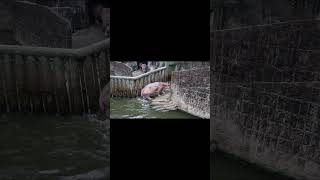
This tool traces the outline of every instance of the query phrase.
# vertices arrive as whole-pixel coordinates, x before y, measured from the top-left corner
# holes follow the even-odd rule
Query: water
[[[28,180],[32,179],[36,180],[40,179],[57,180],[90,179],[94,180],[107,179],[109,171],[109,120],[105,121],[98,121],[94,115],[61,117],[45,115],[12,114],[0,117],[0,179],[3,180],[11,179]]]
[[[229,155],[219,151],[215,151],[215,152],[211,154],[211,159],[210,163],[211,167],[211,180],[294,180],[285,176],[272,172],[267,171],[254,165],[242,160],[237,159]]]
[[[111,98],[110,101],[110,118],[113,119],[120,119],[118,118],[129,119],[141,118],[150,119],[156,118],[163,119],[198,119],[198,117],[192,115],[182,111],[177,110],[164,112],[158,111],[153,110],[150,106],[148,102],[143,100],[140,98]]]

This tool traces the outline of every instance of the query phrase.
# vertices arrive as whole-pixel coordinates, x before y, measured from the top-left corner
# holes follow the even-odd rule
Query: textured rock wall
[[[210,62],[208,61],[178,61],[180,62],[176,62],[176,68],[174,69],[179,70],[191,69],[198,68],[209,68],[210,66]]]
[[[127,65],[123,63],[115,61],[111,61],[110,64],[110,75],[117,76],[132,76],[132,69]]]
[[[210,78],[209,74],[210,68],[206,67],[207,68],[195,69],[185,70],[172,72],[171,81],[172,90],[173,92],[172,99],[178,106],[178,108],[189,113],[202,118],[210,118]]]
[[[250,25],[265,24],[280,22],[297,19],[302,19],[315,17],[319,16],[320,12],[320,1],[316,0],[266,0],[211,0],[211,7],[210,5],[211,13],[211,27],[214,29],[225,29],[238,27]]]
[[[211,140],[215,140],[219,148],[249,161],[297,178],[320,179],[320,62],[319,39],[316,35],[319,30],[319,20],[308,20],[283,23],[217,31],[212,34],[211,45],[211,130]]]
[[[18,1],[15,3],[14,16],[15,22],[14,26],[16,40],[23,44],[23,45],[36,46],[54,47],[61,48],[71,48],[72,44],[72,38],[71,27],[70,22],[52,10],[45,6],[33,3],[27,2]]]

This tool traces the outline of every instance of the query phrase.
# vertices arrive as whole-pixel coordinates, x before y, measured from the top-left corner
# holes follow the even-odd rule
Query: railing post
[[[3,62],[1,66],[2,67],[5,69],[1,70],[2,77],[1,75],[3,90],[4,92],[3,93],[5,101],[6,112],[9,113],[10,111],[10,107],[8,93],[8,89],[7,82],[5,82],[9,80],[7,71],[10,66],[9,67],[10,63],[8,60],[8,55],[3,55],[2,57],[1,55],[1,60],[3,57]]]
[[[85,106],[84,93],[84,87],[82,77],[83,79],[82,74],[82,70],[83,66],[82,68],[83,65],[80,58],[78,59],[77,60],[78,66],[79,80],[80,88],[81,96],[83,111],[84,113],[86,110]]]
[[[34,112],[34,100],[33,98],[35,91],[33,90],[38,89],[40,88],[35,87],[41,82],[38,80],[40,77],[37,73],[38,68],[36,68],[36,62],[34,57],[32,56],[28,56],[26,60],[27,61],[27,65],[25,68],[26,70],[25,79],[27,86],[26,88],[27,92],[27,101],[29,101],[30,109],[31,112]],[[37,76],[38,78],[37,80],[36,78]]]
[[[23,77],[22,72],[23,72],[22,61],[23,61],[21,55],[17,55],[16,53],[14,60],[15,67],[14,72],[16,77],[15,81],[16,95],[18,110],[20,113],[22,110],[21,93],[21,82]]]
[[[52,74],[54,78],[53,80],[54,96],[55,100],[56,108],[57,113],[60,114],[60,107],[58,94],[57,90],[58,92],[57,88],[58,90],[57,75],[56,77],[57,72],[56,63],[56,59],[52,58],[50,58],[50,63],[52,71]]]
[[[64,73],[65,81],[65,85],[67,93],[68,102],[69,112],[72,113],[72,109],[71,94],[70,89],[71,87],[70,83],[71,85],[70,77],[71,79],[71,65],[70,60],[69,58],[65,58],[64,61],[64,65],[65,69]]]
[[[49,78],[51,73],[50,69],[51,69],[50,65],[50,61],[45,57],[41,56],[39,59],[41,66],[38,67],[41,72],[40,75],[41,78],[39,79],[42,81],[39,91],[40,89],[40,97],[38,103],[39,101],[39,109],[41,109],[41,105],[45,113],[51,108],[49,108],[50,106],[47,101],[50,96],[43,93],[46,92],[50,92],[50,91],[52,88],[52,82],[50,82],[51,79]],[[37,102],[35,102],[36,106],[38,105]]]
[[[83,87],[85,91],[86,99],[87,109],[87,113],[91,113],[90,105],[88,88],[87,83],[87,75],[85,71],[85,66],[84,66],[86,58],[81,58],[81,68],[83,75],[83,77],[84,87]]]

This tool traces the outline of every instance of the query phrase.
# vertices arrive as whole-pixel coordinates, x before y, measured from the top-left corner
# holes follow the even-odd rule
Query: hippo
[[[151,96],[155,96],[157,93],[158,95],[163,92],[163,90],[169,88],[170,86],[170,84],[169,83],[159,82],[153,82],[155,83],[151,83],[145,86],[141,91],[141,96],[145,99],[151,100]]]

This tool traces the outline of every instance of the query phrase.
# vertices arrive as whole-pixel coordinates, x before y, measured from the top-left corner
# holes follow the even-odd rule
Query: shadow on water
[[[217,150],[216,151],[210,154],[210,179],[213,180],[295,180],[293,179],[282,175],[278,173],[267,171],[264,169],[253,164],[247,162],[243,160],[236,158],[233,156]]]
[[[109,172],[109,120],[105,121],[98,121],[94,115],[60,117],[56,116],[42,115],[10,114],[12,115],[0,117],[0,143],[1,147],[0,152],[0,180],[13,179],[32,179],[36,180],[41,179],[69,180],[78,179],[76,180],[89,179],[96,180],[107,179]]]
[[[149,102],[140,98],[111,98],[110,101],[110,118],[113,119],[136,119],[141,118],[148,119],[152,119],[156,118],[161,119],[200,119],[197,117],[192,115],[185,112],[179,110],[169,111],[157,111],[151,108]]]

